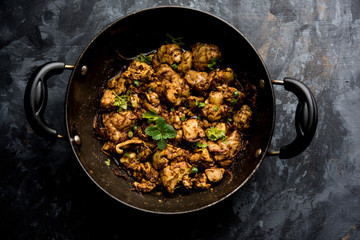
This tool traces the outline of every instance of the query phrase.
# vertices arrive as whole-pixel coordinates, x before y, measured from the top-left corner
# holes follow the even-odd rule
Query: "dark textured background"
[[[237,1],[173,0],[99,1],[71,0],[19,0],[9,1],[1,0],[0,5],[0,159],[0,239],[139,239],[150,238],[183,239],[360,239],[360,82],[359,78],[360,54],[360,0],[241,0]],[[36,67],[49,61],[59,60],[73,65],[85,46],[100,30],[118,18],[141,9],[163,5],[174,5],[187,6],[209,12],[225,20],[243,32],[259,51],[264,60],[273,79],[281,79],[286,76],[298,78],[310,87],[316,98],[319,110],[319,121],[317,133],[310,147],[300,155],[292,159],[282,160],[276,157],[268,157],[248,183],[228,199],[212,207],[199,212],[183,215],[168,216],[145,213],[125,206],[117,202],[98,189],[83,171],[66,141],[48,141],[39,137],[31,130],[24,115],[23,96],[27,81]],[[277,121],[271,149],[276,149],[290,142],[295,135],[293,117],[297,101],[293,94],[286,92],[280,87],[275,87],[277,110]],[[61,132],[65,132],[64,115],[64,98],[70,71],[49,80],[49,100],[45,118]],[[176,19],[167,19],[174,22],[176,28]]]

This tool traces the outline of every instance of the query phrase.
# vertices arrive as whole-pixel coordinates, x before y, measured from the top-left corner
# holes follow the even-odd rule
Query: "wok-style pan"
[[[208,13],[188,8],[178,7],[158,7],[137,12],[122,18],[109,25],[94,38],[90,42],[81,54],[74,66],[59,62],[51,62],[40,67],[34,74],[29,82],[26,90],[24,103],[28,120],[34,130],[39,134],[48,138],[69,138],[73,151],[84,170],[95,183],[108,194],[117,200],[129,206],[149,212],[158,213],[185,213],[208,207],[226,198],[236,191],[247,182],[257,169],[267,154],[273,133],[275,114],[273,84],[283,84],[285,89],[295,93],[299,100],[295,118],[297,136],[292,143],[271,154],[277,154],[281,158],[291,158],[302,152],[310,143],[314,135],[317,124],[317,108],[315,100],[309,89],[299,81],[287,78],[281,81],[272,81],[264,64],[258,53],[248,40],[236,29],[222,20]],[[125,65],[129,63],[120,56],[133,57],[141,53],[145,53],[158,48],[165,40],[167,34],[183,38],[187,48],[197,42],[213,43],[219,46],[227,63],[237,72],[246,72],[252,84],[256,86],[258,95],[248,138],[250,143],[240,158],[236,160],[230,169],[232,176],[228,173],[221,183],[214,186],[212,191],[193,191],[186,193],[176,193],[172,195],[162,195],[150,193],[140,194],[132,190],[131,181],[117,177],[112,170],[117,165],[113,161],[109,167],[104,162],[108,157],[100,151],[102,144],[95,138],[93,130],[93,121],[97,112],[103,88],[107,80],[114,76]],[[67,137],[62,136],[49,126],[42,117],[46,105],[47,95],[46,81],[51,75],[61,73],[66,67],[73,70],[68,84],[65,108],[67,132]]]

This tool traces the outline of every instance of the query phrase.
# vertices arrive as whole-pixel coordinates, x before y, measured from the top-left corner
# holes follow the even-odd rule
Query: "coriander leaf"
[[[205,143],[197,142],[196,145],[197,148],[205,148],[209,145],[206,143]]]
[[[117,107],[118,109],[117,111],[119,112],[123,110],[126,110],[127,108],[127,95],[124,95],[120,96],[115,93],[115,91],[113,91],[113,93],[115,96],[115,103],[114,101],[113,106]]]
[[[167,144],[167,140],[165,139],[160,139],[157,143],[157,145],[160,150],[164,150],[166,148]]]
[[[216,141],[226,136],[226,131],[224,130],[219,129],[215,127],[210,127],[206,132],[206,136],[212,141]]]
[[[147,119],[148,122],[152,122],[157,120],[158,116],[158,114],[152,111],[146,111],[148,112],[144,112],[142,115],[142,119],[143,118]]]
[[[195,104],[196,106],[201,108],[204,107],[205,107],[206,103],[204,102],[199,102],[196,100],[195,99]]]

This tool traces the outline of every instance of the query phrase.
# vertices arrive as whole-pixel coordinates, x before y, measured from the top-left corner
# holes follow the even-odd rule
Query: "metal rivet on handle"
[[[255,154],[256,157],[259,157],[261,155],[262,151],[262,149],[258,149]]]
[[[79,136],[77,135],[75,135],[73,139],[74,139],[74,142],[78,145],[82,144],[81,143],[81,140]]]
[[[84,65],[81,69],[81,74],[84,75],[87,73],[88,69],[88,67]]]

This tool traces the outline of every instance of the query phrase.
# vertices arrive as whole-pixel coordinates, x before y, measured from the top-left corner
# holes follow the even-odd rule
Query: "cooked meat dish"
[[[240,152],[244,151],[247,145],[246,132],[250,128],[254,105],[254,86],[250,87],[248,83],[239,79],[232,68],[223,65],[221,61],[223,57],[219,47],[213,44],[205,43],[196,43],[187,50],[183,49],[179,44],[171,43],[166,43],[150,54],[141,54],[130,62],[126,68],[107,82],[100,103],[99,113],[95,119],[94,126],[97,137],[103,142],[102,151],[116,160],[119,165],[131,178],[134,189],[141,192],[162,191],[173,193],[179,189],[186,191],[190,189],[208,189],[222,180]]]

